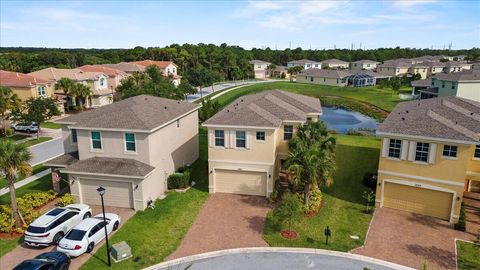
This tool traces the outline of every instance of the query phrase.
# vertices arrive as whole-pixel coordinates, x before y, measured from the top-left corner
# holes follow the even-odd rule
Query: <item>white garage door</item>
[[[96,189],[100,186],[104,187],[106,189],[104,197],[104,201],[105,205],[109,206],[129,208],[133,208],[133,204],[132,183],[128,182],[105,181],[101,180],[80,180],[80,185],[82,202],[86,204],[97,205],[101,205],[100,197]]]
[[[215,192],[231,193],[238,194],[255,195],[266,196],[266,173],[264,172],[243,171],[237,170],[221,170],[217,169],[215,172]]]

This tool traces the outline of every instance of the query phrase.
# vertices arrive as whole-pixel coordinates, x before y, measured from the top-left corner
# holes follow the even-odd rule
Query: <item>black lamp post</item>
[[[101,198],[102,211],[103,213],[104,227],[106,242],[107,254],[108,266],[111,267],[110,251],[108,239],[107,224],[105,213],[103,196],[105,193],[105,187],[104,189],[101,185],[97,190]]]

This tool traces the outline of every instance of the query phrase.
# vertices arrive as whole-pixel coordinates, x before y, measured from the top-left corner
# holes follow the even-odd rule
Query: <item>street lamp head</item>
[[[103,196],[105,193],[105,187],[104,189],[101,185],[98,189],[97,187],[97,190],[100,196]]]

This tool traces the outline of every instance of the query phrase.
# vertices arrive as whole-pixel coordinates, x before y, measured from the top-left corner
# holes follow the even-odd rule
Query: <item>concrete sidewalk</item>
[[[19,181],[14,184],[15,188],[16,189],[41,178],[49,174],[51,170],[50,169],[46,169],[46,170],[40,172],[36,174]],[[9,188],[8,187],[0,189],[0,196],[5,194],[9,193]]]

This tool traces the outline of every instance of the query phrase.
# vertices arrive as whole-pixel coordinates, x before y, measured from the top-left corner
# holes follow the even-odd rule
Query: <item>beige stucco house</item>
[[[122,71],[130,75],[134,73],[135,72],[144,72],[146,67],[144,66],[133,63],[125,62],[120,62],[122,63],[110,64],[104,64],[100,65],[102,66],[118,70]]]
[[[346,71],[337,70],[321,69],[317,69],[313,68],[311,69],[305,70],[298,74],[296,81],[303,83],[309,83],[325,85],[339,86],[343,87],[348,85],[348,77],[352,75],[352,74]]]
[[[399,77],[408,74],[412,64],[411,62],[403,60],[389,60],[391,61],[386,61],[382,64],[378,65],[377,70],[378,73],[392,77]]]
[[[121,85],[121,81],[127,77],[128,75],[126,72],[116,69],[104,66],[98,65],[85,65],[78,68],[79,69],[88,72],[99,72],[103,73],[108,76],[107,83],[108,81],[108,88],[114,92],[116,92],[117,87]]]
[[[294,134],[298,126],[310,120],[317,121],[322,112],[319,99],[277,90],[272,90],[241,97],[206,121],[203,125],[208,128],[209,184],[209,192],[214,193],[218,192],[267,196],[273,191],[274,181],[278,176],[283,162],[288,154],[288,141]]]
[[[253,72],[254,74],[254,78],[257,79],[265,79],[270,77],[268,66],[272,64],[269,62],[264,61],[260,60],[252,60],[248,62],[252,67]]]
[[[322,63],[322,68],[327,69],[348,69],[349,67],[349,63],[338,59],[327,59],[329,60],[324,60],[320,63]]]
[[[161,61],[147,60],[143,60],[141,61],[129,62],[131,63],[146,67],[153,65],[157,66],[162,72],[164,76],[170,79],[173,84],[177,87],[181,82],[181,76],[177,74],[178,70],[177,66],[174,62],[170,61]]]
[[[113,103],[113,97],[114,91],[108,87],[108,76],[102,72],[98,72],[84,71],[80,69],[62,69],[50,67],[30,73],[28,74],[48,81],[49,82],[54,84],[62,78],[68,78],[78,83],[86,84],[92,90],[92,95],[87,100],[85,106],[88,108],[94,107],[99,107]],[[75,101],[60,90],[55,92],[59,96],[63,96],[68,107],[71,101]]]
[[[459,220],[460,208],[465,192],[480,192],[480,116],[480,102],[451,96],[445,97],[399,103],[377,130],[377,135],[383,139],[379,164],[376,198],[377,206],[397,209],[438,218],[453,222]]]
[[[301,60],[297,60],[289,61],[287,64],[287,68],[298,66],[302,66],[304,70],[306,70],[312,68],[321,69],[322,67],[322,62],[318,61],[315,61],[307,59],[299,59]]]
[[[48,167],[59,168],[60,172],[67,173],[71,192],[77,202],[95,205],[100,204],[100,198],[95,189],[101,186],[106,189],[105,204],[110,206],[130,208],[141,210],[145,208],[149,200],[154,200],[162,196],[167,189],[167,177],[181,167],[194,162],[198,157],[198,105],[190,103],[151,96],[142,95],[123,100],[97,109],[84,112],[56,121],[62,125],[62,134],[65,154],[46,163]]]
[[[353,62],[350,63],[350,69],[353,70],[374,70],[376,69],[379,62],[374,61],[366,59],[367,60],[360,60]]]

